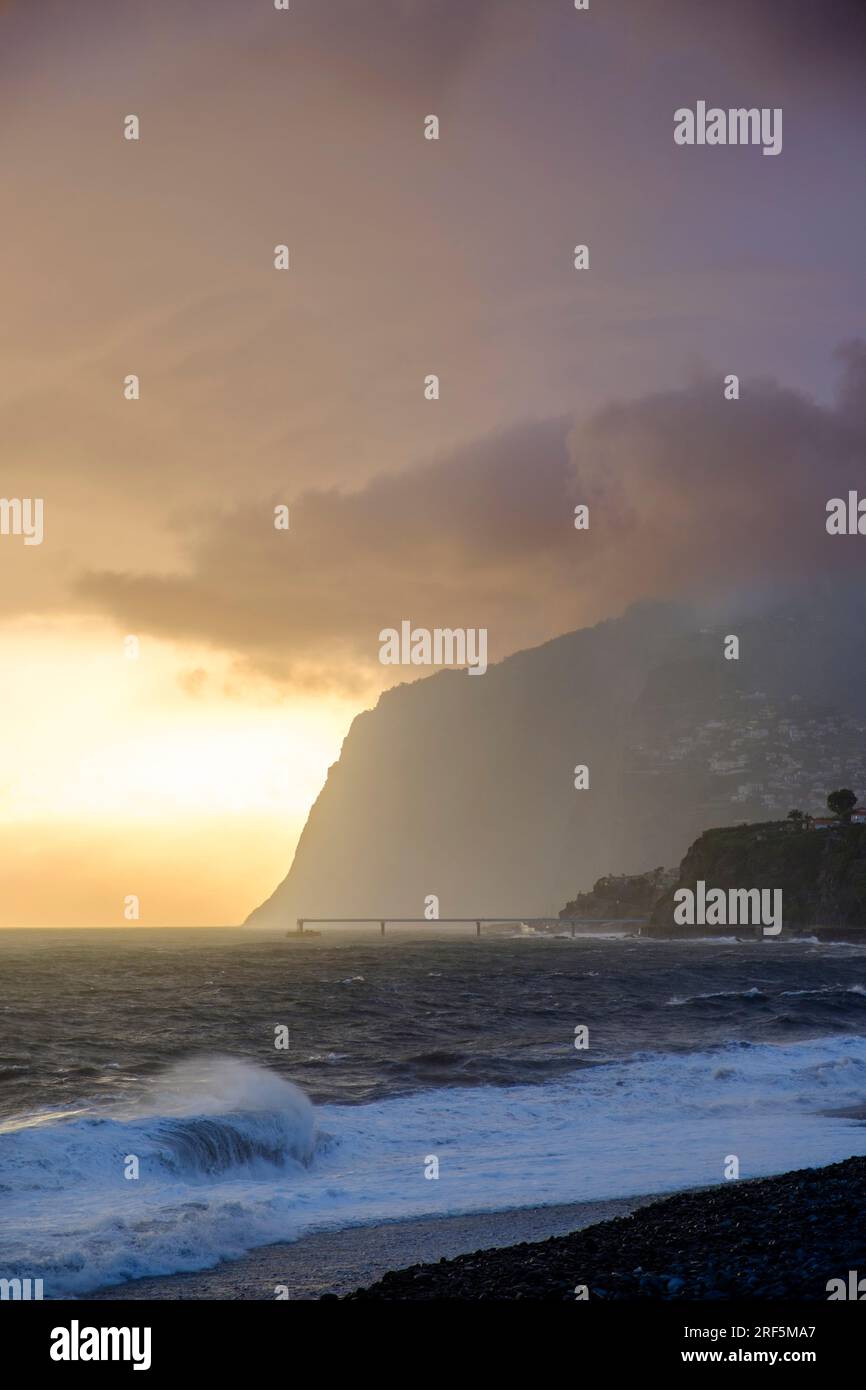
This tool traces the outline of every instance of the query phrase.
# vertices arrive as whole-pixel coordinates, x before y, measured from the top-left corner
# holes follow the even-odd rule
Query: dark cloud
[[[861,0],[727,0],[723,3],[695,4],[693,0],[663,0],[649,5],[643,0],[625,0],[631,28],[655,47],[662,47],[670,54],[680,49],[723,58],[735,72],[796,84],[799,88],[861,80],[866,72],[866,7]]]
[[[0,203],[9,286],[3,309],[9,347],[0,372],[6,492],[44,492],[51,528],[41,557],[6,547],[0,612],[43,611],[68,597],[69,576],[89,567],[75,594],[130,629],[206,640],[280,677],[313,679],[369,659],[379,628],[407,616],[426,625],[487,625],[497,654],[614,611],[634,597],[790,568],[814,541],[814,491],[851,466],[846,429],[862,444],[857,401],[861,349],[850,348],[837,409],[754,380],[759,368],[825,398],[831,344],[861,330],[863,185],[848,147],[859,127],[812,100],[811,75],[859,62],[859,5],[621,0],[577,14],[566,0],[341,0],[293,6],[289,16],[234,1],[43,0],[0,11],[0,59],[17,77],[3,86],[11,158]],[[750,150],[681,150],[672,143],[673,109],[698,97],[775,102],[774,73],[803,95],[779,161]],[[714,381],[664,394],[702,354],[743,374],[743,401],[727,406]],[[425,146],[420,118],[447,87],[443,142]],[[146,110],[146,137],[134,152],[119,137],[118,112]],[[285,235],[292,242],[293,274],[277,281],[269,251]],[[574,533],[570,508],[585,497],[594,504],[592,532]],[[118,385],[133,366],[144,384],[141,404],[127,406]],[[565,415],[569,422],[523,425],[458,450],[496,425]],[[574,274],[569,255],[578,238],[592,245],[592,272]],[[427,371],[442,373],[443,400],[429,408],[420,388]],[[273,533],[269,506],[292,503],[292,533]],[[760,526],[789,507],[772,538]],[[614,393],[630,404],[593,412]]]
[[[668,393],[610,407],[571,427],[565,420],[528,424],[412,471],[377,478],[358,491],[308,491],[293,501],[289,533],[275,531],[267,504],[250,504],[203,522],[190,549],[189,572],[172,576],[112,572],[88,573],[77,584],[78,595],[131,631],[212,643],[280,680],[349,679],[359,666],[375,672],[378,631],[407,619],[424,626],[486,626],[494,656],[614,613],[637,598],[668,596],[705,600],[863,565],[862,541],[825,534],[826,502],[858,485],[866,444],[866,347],[859,342],[844,348],[838,404],[827,408],[771,382],[742,381],[740,401],[725,401],[719,375]],[[573,507],[581,501],[590,506],[590,531],[573,529]]]
[[[840,68],[862,72],[866,66],[866,8],[861,0],[729,0],[728,4],[707,7],[723,19],[724,28],[739,42],[739,49],[747,58],[749,49],[758,49],[776,65],[782,67],[787,63],[807,68],[814,74],[826,71],[838,79]],[[682,5],[683,11],[695,12],[695,7]]]

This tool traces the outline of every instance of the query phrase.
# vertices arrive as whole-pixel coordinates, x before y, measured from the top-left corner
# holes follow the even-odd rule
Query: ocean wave
[[[667,1003],[666,1007],[677,1007],[701,1001],[723,999],[766,1000],[768,996],[766,992],[756,987],[752,987],[745,990],[719,991],[706,992],[688,996],[673,996]]]
[[[866,1038],[847,1035],[786,1044],[740,1042],[700,1052],[651,1053],[589,1067],[578,1053],[572,1074],[537,1085],[436,1088],[359,1105],[323,1105],[315,1115],[305,1096],[270,1069],[227,1059],[199,1059],[169,1071],[132,1112],[94,1112],[0,1133],[0,1184],[5,1188],[0,1270],[3,1277],[44,1277],[46,1297],[69,1297],[136,1277],[205,1268],[253,1248],[313,1231],[391,1220],[637,1195],[721,1181],[727,1155],[738,1155],[743,1178],[828,1162],[866,1151],[866,1128],[830,1112],[861,1104],[866,1086]],[[124,1178],[124,1160],[136,1152],[141,1160],[138,1179]],[[439,1180],[425,1179],[430,1155],[439,1159]]]
[[[101,1189],[122,1188],[132,1180],[125,1176],[135,1158],[139,1173],[147,1177],[160,1172],[195,1180],[263,1164],[273,1168],[311,1163],[317,1140],[313,1107],[299,1087],[258,1066],[230,1058],[210,1057],[180,1063],[166,1070],[155,1085],[133,1106],[103,1106],[27,1117],[3,1126],[0,1168],[7,1191],[62,1191],[72,1180],[81,1185],[98,1184]]]
[[[839,984],[817,987],[809,989],[787,990],[781,992],[781,997],[802,997],[843,994],[848,993],[862,996],[866,996],[866,987],[860,984],[847,985]]]

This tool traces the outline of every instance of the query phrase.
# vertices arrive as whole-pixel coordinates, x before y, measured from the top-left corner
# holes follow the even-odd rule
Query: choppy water
[[[744,1177],[866,1153],[866,1127],[842,1112],[866,1104],[866,947],[772,942],[385,938],[295,943],[246,930],[130,932],[0,932],[0,1276],[44,1277],[47,1296],[65,1296],[140,1275],[199,1268],[259,1245],[312,1230],[396,1218],[628,1195],[720,1180],[726,1155],[738,1154]],[[589,1026],[590,1050],[573,1047],[577,1025]],[[275,1049],[275,1027],[289,1029],[289,1050]],[[425,1178],[431,1155],[439,1159],[439,1180]],[[138,1160],[138,1179],[126,1178],[131,1156]]]

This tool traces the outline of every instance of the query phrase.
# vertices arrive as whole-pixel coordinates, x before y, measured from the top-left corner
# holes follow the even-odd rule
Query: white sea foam
[[[739,1043],[697,1054],[643,1054],[628,1061],[589,1067],[577,1052],[573,1076],[536,1086],[435,1089],[358,1106],[323,1106],[315,1116],[304,1095],[270,1069],[224,1059],[199,1060],[171,1070],[135,1109],[94,1111],[0,1133],[0,1187],[4,1188],[0,1275],[44,1278],[46,1297],[68,1296],[138,1276],[204,1268],[253,1248],[310,1231],[427,1215],[501,1209],[663,1191],[720,1180],[726,1155],[738,1154],[743,1178],[828,1162],[866,1151],[866,1128],[822,1113],[862,1102],[866,1084],[866,1038],[836,1036],[790,1045]],[[139,1155],[140,1179],[123,1179],[124,1157]],[[439,1158],[439,1180],[424,1179],[425,1158],[432,1153]]]
[[[781,997],[803,997],[845,993],[851,993],[859,995],[866,995],[866,987],[859,984],[847,985],[840,984],[836,985],[829,985],[808,989],[786,990],[782,992]]]
[[[767,998],[767,994],[756,986],[745,990],[715,991],[686,996],[673,996],[667,1003],[666,1007],[682,1006],[693,1002],[718,999],[739,999],[754,1000]]]

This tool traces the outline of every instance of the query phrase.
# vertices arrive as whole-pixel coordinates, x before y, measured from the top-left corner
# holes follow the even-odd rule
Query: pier
[[[383,937],[387,925],[411,926],[474,925],[476,938],[481,936],[483,925],[507,926],[512,925],[536,928],[544,926],[553,927],[571,928],[571,937],[575,936],[577,926],[632,925],[638,926],[646,922],[648,918],[615,918],[599,919],[519,916],[511,918],[500,916],[480,917],[415,918],[399,917],[360,917],[356,918],[340,917],[319,918],[305,917],[296,919],[296,934],[304,935],[305,925],[378,925]]]

